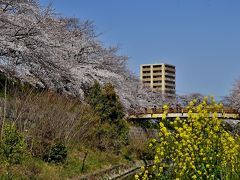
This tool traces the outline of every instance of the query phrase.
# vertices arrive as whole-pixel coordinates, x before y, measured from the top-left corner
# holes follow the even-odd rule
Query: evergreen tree
[[[119,98],[114,89],[113,85],[109,83],[105,84],[103,87],[96,81],[93,86],[88,90],[86,100],[92,107],[99,116],[101,121],[100,121],[96,135],[97,135],[98,147],[99,149],[104,150],[108,148],[118,153],[121,147],[121,146],[127,143],[127,139],[128,129],[126,121],[124,119],[124,110]]]

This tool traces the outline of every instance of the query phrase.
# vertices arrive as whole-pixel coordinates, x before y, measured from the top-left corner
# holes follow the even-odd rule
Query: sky
[[[177,94],[186,94],[198,92],[204,95],[213,95],[217,97],[225,96],[229,94],[235,80],[240,79],[240,0],[51,0],[53,6],[57,12],[64,16],[75,17],[84,20],[92,20],[95,25],[97,34],[100,34],[99,38],[106,47],[111,46],[119,46],[119,54],[124,55],[129,57],[129,69],[139,77],[139,64],[156,63],[168,63],[176,66],[176,90]],[[41,5],[44,6],[48,4],[50,0],[40,0]]]

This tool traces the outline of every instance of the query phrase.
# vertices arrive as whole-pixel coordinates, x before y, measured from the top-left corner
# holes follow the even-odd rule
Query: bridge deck
[[[149,113],[145,114],[135,114],[129,115],[128,119],[157,119],[161,119],[163,115],[163,113]],[[239,120],[240,118],[238,113],[219,113],[217,114],[218,118],[225,119],[234,119]],[[177,117],[182,118],[186,118],[188,117],[188,113],[168,113],[167,116],[167,118],[175,118]]]

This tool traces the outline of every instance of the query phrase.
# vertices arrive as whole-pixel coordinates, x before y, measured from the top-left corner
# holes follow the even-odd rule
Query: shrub
[[[44,160],[47,162],[62,163],[64,163],[67,157],[67,148],[61,143],[57,143],[50,149],[49,153],[44,156]]]
[[[148,144],[150,140],[148,136],[144,134],[138,134],[137,136],[131,135],[129,138],[129,145],[124,148],[123,150],[123,154],[125,158],[129,160],[133,160],[135,159],[147,161],[149,160],[153,160],[153,151],[149,150],[147,144]]]
[[[95,112],[99,115],[100,121],[98,124],[96,132],[96,146],[101,150],[110,150],[116,153],[120,153],[120,148],[128,142],[128,126],[125,120],[123,119],[124,115],[124,110],[118,96],[115,91],[113,86],[109,82],[103,86],[99,86],[101,85],[96,81],[93,86],[89,88],[89,89],[86,93],[86,98],[87,102],[91,105]]]
[[[1,155],[3,159],[7,165],[16,164],[18,164],[22,162],[25,152],[25,144],[23,136],[17,129],[14,123],[6,123],[4,127],[4,133],[1,141],[0,148]]]
[[[124,116],[124,111],[118,96],[115,91],[113,86],[109,83],[105,84],[102,88],[100,85],[97,81],[96,81],[93,86],[89,88],[88,92],[86,93],[86,97],[87,101],[94,109],[100,116],[102,122],[106,121],[110,121],[111,122],[121,120]]]
[[[171,131],[166,128],[165,124],[167,120],[166,116],[167,114],[167,107],[165,107],[165,112],[160,123],[160,128],[159,139],[153,139],[149,146],[149,147],[155,151],[154,164],[152,167],[144,168],[142,173],[134,177],[137,179],[214,179],[240,179],[240,159],[239,155],[240,147],[238,135],[231,135],[230,132],[226,131],[222,125],[222,120],[218,118],[217,111],[222,105],[220,104],[216,104],[214,100],[211,103],[207,103],[209,98],[205,98],[200,105],[195,105],[195,100],[189,104],[188,119],[183,119],[177,118],[172,122],[170,124],[173,130]],[[211,112],[214,108],[217,112]]]

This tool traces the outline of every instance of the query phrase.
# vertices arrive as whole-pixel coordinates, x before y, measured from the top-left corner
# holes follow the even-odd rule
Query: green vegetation
[[[117,121],[122,119],[124,116],[123,106],[122,106],[118,96],[117,95],[114,90],[114,88],[111,83],[106,84],[102,87],[101,88],[100,84],[96,81],[92,87],[90,87],[86,94],[87,94],[87,98],[86,96],[87,101],[99,115],[100,117],[101,122],[109,121],[110,122],[117,122]]]
[[[67,148],[61,143],[56,143],[58,144],[54,144],[51,148],[48,154],[43,157],[43,159],[47,162],[62,163],[64,163],[67,157]]]
[[[29,88],[22,90],[22,86],[11,86],[7,83],[8,96],[0,99],[2,101],[6,100],[6,111],[5,124],[3,131],[3,136],[0,142],[1,148],[0,157],[1,161],[0,166],[0,179],[63,179],[77,177],[86,174],[90,174],[103,169],[107,169],[115,165],[127,163],[130,160],[135,160],[139,158],[141,153],[141,149],[131,146],[133,139],[128,139],[128,125],[124,117],[124,110],[116,94],[112,85],[108,84],[101,86],[96,82],[89,90],[86,96],[86,101],[81,102],[74,98],[48,91],[44,91],[40,92]],[[1,109],[5,108],[2,102]],[[3,92],[5,87],[2,87]]]
[[[95,82],[93,86],[89,88],[86,98],[87,102],[91,105],[94,110],[99,116],[100,120],[97,127],[97,131],[96,135],[97,141],[97,146],[100,150],[104,150],[108,149],[115,153],[120,153],[121,147],[129,143],[127,138],[128,134],[128,127],[126,121],[122,118],[124,118],[124,111],[118,96],[117,95],[114,90],[114,87],[109,83],[105,84],[102,88],[98,82]]]
[[[147,121],[145,120],[141,121],[137,121],[133,123],[134,125],[134,126],[143,128],[144,129],[159,129],[159,123],[157,121],[151,120],[153,121],[149,120]]]
[[[214,112],[210,115],[209,110],[221,108],[213,99],[210,101],[206,99],[198,105],[194,101],[189,104],[189,119],[183,120],[178,118],[171,122],[166,119],[167,106],[161,123],[157,124],[148,122],[136,124],[143,128],[160,128],[159,137],[150,142],[149,137],[142,135],[128,137],[129,124],[124,119],[124,110],[111,84],[106,84],[102,86],[96,81],[86,92],[86,100],[81,102],[74,98],[48,91],[39,92],[29,88],[23,90],[22,86],[8,86],[11,90],[0,101],[7,100],[6,109],[5,125],[1,126],[3,134],[0,141],[1,150],[0,155],[0,179],[56,179],[77,178],[83,175],[89,175],[110,168],[115,165],[124,164],[136,160],[143,160],[147,164],[149,160],[154,160],[154,165],[150,167],[142,167],[142,174],[136,175],[136,179],[239,179],[240,159],[239,155],[240,145],[239,135],[228,132]],[[1,109],[5,108],[2,102]],[[18,91],[17,87],[21,87]]]
[[[4,128],[3,132],[3,136],[0,143],[0,148],[1,162],[3,162],[8,166],[14,164],[18,164],[22,162],[24,155],[26,146],[23,137],[23,135],[17,130],[15,125],[13,124],[15,123],[6,123],[3,128]]]
[[[160,123],[160,131],[158,139],[153,139],[149,145],[150,151],[154,151],[154,165],[150,167],[142,167],[142,173],[134,177],[137,179],[232,179],[240,179],[240,140],[239,136],[224,129],[221,119],[218,119],[217,114],[217,110],[221,108],[222,104],[216,104],[212,98],[210,104],[209,102],[207,96],[200,104],[196,104],[196,100],[191,102],[188,107],[188,118],[184,120],[185,119],[176,118],[173,122],[167,123],[166,115],[168,110],[168,106],[165,106],[165,112]],[[165,124],[172,126],[171,129],[167,128]],[[211,109],[216,109],[214,113],[210,112]]]
[[[7,169],[1,162],[0,167],[0,179],[54,179],[54,180],[80,177],[81,175],[92,174],[92,173],[102,169],[106,169],[116,164],[126,163],[127,161],[122,158],[121,156],[117,156],[112,154],[108,152],[101,152],[96,150],[79,148],[73,147],[75,148],[68,147],[68,155],[64,164],[48,163],[38,158],[34,157],[25,157],[21,164],[12,164],[7,171]],[[84,152],[88,150],[88,154],[83,172],[82,171],[82,161],[84,157]]]

